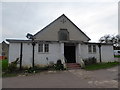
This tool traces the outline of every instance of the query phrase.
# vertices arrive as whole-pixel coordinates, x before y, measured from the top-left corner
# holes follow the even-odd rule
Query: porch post
[[[64,43],[60,43],[61,53],[61,58],[63,65],[65,63],[64,52]]]
[[[78,47],[78,59],[79,61],[77,62],[80,62],[81,56],[81,44],[79,42]]]
[[[64,43],[61,43],[61,52],[64,56]]]

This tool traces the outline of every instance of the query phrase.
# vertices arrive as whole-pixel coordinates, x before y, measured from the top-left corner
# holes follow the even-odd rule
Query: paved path
[[[81,69],[73,70],[64,71],[56,72],[50,71],[42,73],[40,73],[30,76],[19,76],[15,77],[3,78],[3,88],[98,88],[96,87],[101,88],[117,88],[118,86],[118,80],[117,82],[118,74],[118,67],[114,67],[114,68],[100,70],[90,71],[86,71]]]

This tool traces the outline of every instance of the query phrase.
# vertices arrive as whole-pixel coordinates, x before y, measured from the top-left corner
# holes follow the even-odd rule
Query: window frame
[[[44,46],[42,43],[39,43],[38,46],[38,51],[39,53],[43,53],[44,52],[43,48],[44,49],[43,45]],[[42,47],[42,48],[41,49],[41,47]]]
[[[96,53],[97,49],[96,51],[96,45],[92,45],[93,47],[93,53]]]
[[[98,52],[97,51],[96,45],[92,44],[88,44],[88,53],[94,54]]]
[[[92,45],[88,45],[88,53],[92,53]]]
[[[58,32],[58,40],[61,41],[68,41],[69,39],[69,33],[67,29],[60,29]],[[63,34],[66,36],[63,36],[67,38],[62,38],[64,37],[60,35],[64,35]]]
[[[49,44],[44,44],[44,52],[47,53],[49,52]],[[47,46],[46,47],[46,45],[47,45]]]
[[[38,43],[38,53],[49,53],[49,44],[48,43]],[[46,51],[46,46],[45,45],[48,45],[47,48],[48,50]],[[42,49],[40,47],[42,47]],[[41,46],[40,45],[41,45]]]

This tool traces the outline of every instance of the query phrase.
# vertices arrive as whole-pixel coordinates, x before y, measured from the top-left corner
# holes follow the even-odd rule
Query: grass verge
[[[2,70],[6,70],[8,68],[8,60],[7,59],[4,59],[4,60],[0,60],[0,65],[2,65]],[[1,67],[1,66],[0,67]]]
[[[116,58],[120,58],[120,55],[115,55],[114,57]]]
[[[18,76],[18,74],[16,73],[2,73],[2,77],[11,77]]]
[[[106,63],[99,63],[91,65],[87,65],[85,68],[85,70],[96,70],[101,69],[110,68],[115,66],[120,65],[120,63],[118,62],[108,62]]]

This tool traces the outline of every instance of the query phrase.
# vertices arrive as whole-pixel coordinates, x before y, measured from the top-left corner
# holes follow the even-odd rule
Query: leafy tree
[[[99,39],[99,42],[102,43],[110,43],[115,45],[113,46],[117,46],[120,45],[120,34],[113,36],[115,35],[113,35],[107,34],[109,35],[105,35]]]
[[[120,43],[120,34],[118,35],[116,35],[116,40],[118,41],[116,41],[119,45]]]
[[[106,35],[102,37],[98,40],[102,43],[110,43],[111,36],[110,35]]]

